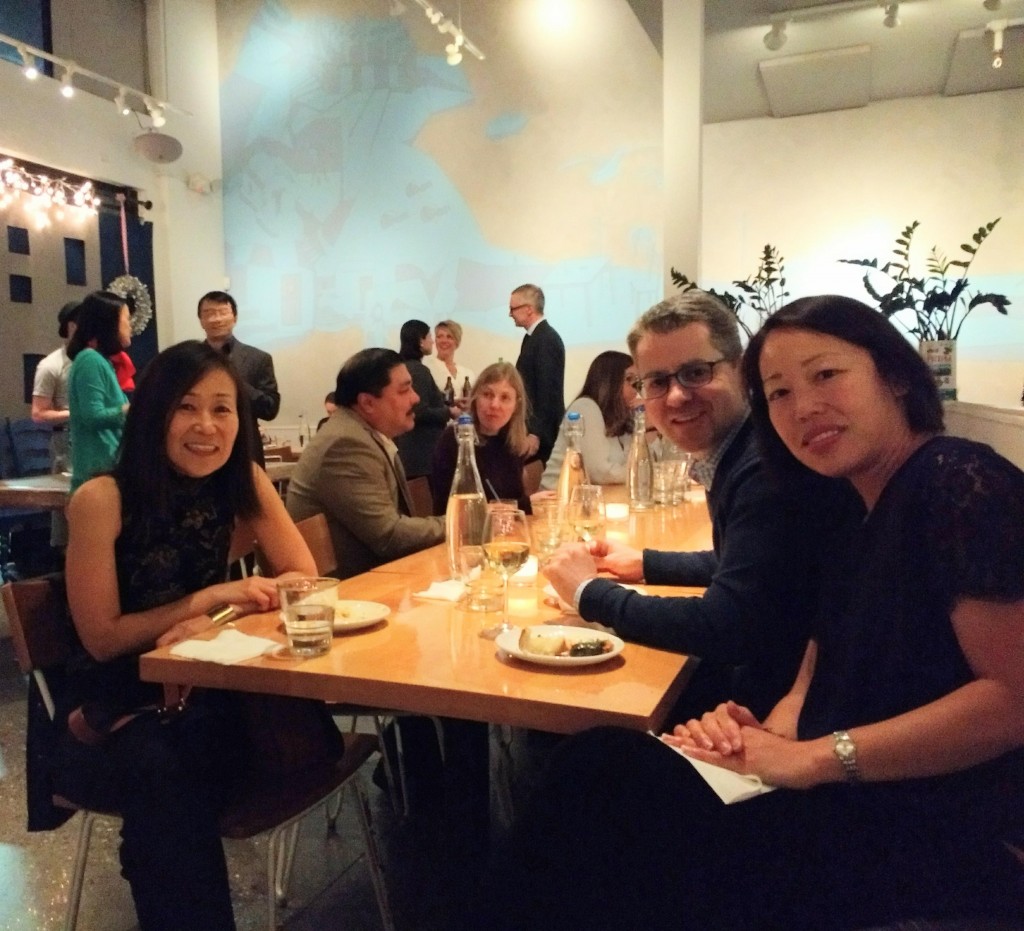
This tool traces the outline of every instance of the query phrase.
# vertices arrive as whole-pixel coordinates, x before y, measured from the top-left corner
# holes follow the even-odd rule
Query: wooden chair
[[[379,743],[388,783],[392,788],[391,797],[393,808],[407,815],[409,811],[409,801],[405,770],[405,761],[401,738],[400,715],[390,711],[347,705],[335,704],[330,707],[333,714],[352,718],[353,730],[359,717],[367,716],[372,719]],[[319,574],[325,575],[337,569],[337,560],[326,516],[321,513],[296,522],[296,526],[310,550]],[[397,761],[392,760],[383,736],[384,725],[389,717],[396,721],[395,738]],[[432,717],[433,722],[443,759],[443,725],[439,718]],[[395,780],[396,761],[399,776]]]
[[[267,884],[268,928],[277,931],[276,906],[286,904],[287,890],[301,820],[315,808],[335,801],[347,787],[354,790],[358,803],[358,814],[367,853],[367,858],[384,928],[393,931],[393,922],[370,818],[368,800],[359,775],[360,766],[378,749],[378,740],[371,735],[345,734],[345,753],[339,763],[317,768],[294,783],[279,781],[269,792],[266,785],[241,786],[233,802],[220,818],[221,836],[242,840],[269,831],[267,858]],[[56,711],[46,674],[61,669],[71,656],[74,640],[60,585],[53,576],[3,584],[1,592],[20,669],[35,678],[51,721]],[[76,925],[93,824],[98,816],[117,817],[117,813],[88,810],[56,795],[52,798],[55,806],[81,812],[82,817],[65,918],[65,931],[73,931]],[[335,829],[333,818],[327,823],[330,831]]]
[[[411,500],[412,516],[419,517],[425,517],[433,515],[433,500],[428,479],[425,475],[407,480]]]
[[[545,468],[544,463],[539,460],[533,460],[525,465],[523,469],[523,480],[524,490],[527,497],[535,493],[540,490],[540,483]]]

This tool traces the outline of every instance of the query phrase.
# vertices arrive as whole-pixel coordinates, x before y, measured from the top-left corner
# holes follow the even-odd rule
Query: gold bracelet
[[[239,616],[235,607],[227,603],[222,603],[215,606],[206,612],[210,618],[213,627],[220,627],[234,620]]]

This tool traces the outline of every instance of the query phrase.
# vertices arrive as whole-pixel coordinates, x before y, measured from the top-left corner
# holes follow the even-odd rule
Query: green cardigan
[[[87,348],[79,352],[71,366],[68,379],[68,400],[70,412],[71,480],[72,492],[91,477],[108,470],[113,466],[120,441],[125,417],[123,408],[128,400],[118,383],[112,364],[96,350]]]

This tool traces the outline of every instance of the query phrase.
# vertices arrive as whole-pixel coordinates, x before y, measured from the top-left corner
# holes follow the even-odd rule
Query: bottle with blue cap
[[[584,423],[578,411],[570,411],[566,415],[563,428],[566,441],[564,458],[559,476],[557,489],[560,515],[564,515],[567,506],[571,498],[573,490],[579,485],[589,483],[580,445],[584,432]]]
[[[458,445],[457,461],[446,510],[446,540],[451,578],[459,578],[461,574],[461,551],[464,546],[481,546],[483,541],[483,527],[486,514],[486,501],[475,457],[476,434],[471,415],[462,413],[457,420],[456,433]]]

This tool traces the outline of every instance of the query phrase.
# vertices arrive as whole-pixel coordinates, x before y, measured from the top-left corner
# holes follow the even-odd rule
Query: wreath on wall
[[[145,330],[153,316],[153,310],[152,299],[146,284],[136,277],[126,274],[116,278],[108,284],[107,290],[124,298],[129,305],[131,313],[131,332],[133,336],[138,336]]]

